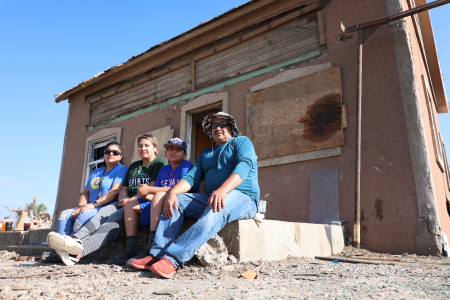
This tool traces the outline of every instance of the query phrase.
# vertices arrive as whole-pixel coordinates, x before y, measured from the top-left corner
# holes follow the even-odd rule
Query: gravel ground
[[[122,299],[126,298],[141,299],[155,298],[160,299],[210,298],[223,299],[371,299],[450,299],[450,258],[428,257],[404,254],[400,256],[378,253],[346,247],[337,259],[355,259],[366,263],[350,263],[302,258],[292,258],[282,261],[261,263],[257,262],[229,264],[220,268],[206,268],[194,261],[188,263],[184,269],[179,270],[176,276],[170,280],[163,279],[150,272],[143,272],[124,267],[105,265],[104,260],[92,261],[86,260],[72,267],[67,267],[62,264],[43,264],[38,261],[15,261],[16,253],[0,251],[0,299],[52,299],[56,298],[73,299],[81,298],[100,299]],[[246,268],[258,271],[258,279],[246,279],[241,276]]]

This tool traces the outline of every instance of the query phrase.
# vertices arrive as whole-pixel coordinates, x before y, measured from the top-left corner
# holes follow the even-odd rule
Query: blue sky
[[[4,206],[17,208],[31,202],[34,196],[39,196],[38,203],[44,203],[48,208],[48,212],[53,213],[59,178],[63,143],[68,107],[67,101],[58,104],[54,103],[54,95],[70,88],[104,70],[146,50],[156,44],[171,38],[246,1],[242,0],[212,1],[201,0],[185,1],[138,1],[96,0],[62,1],[0,0],[0,7],[0,156],[2,160],[0,167],[0,218],[9,214]],[[431,10],[432,18],[441,65],[444,76],[450,78],[450,55],[443,50],[450,49],[449,26],[450,5]],[[450,141],[450,118],[447,114],[439,116],[444,141]],[[445,89],[450,90],[448,82]]]

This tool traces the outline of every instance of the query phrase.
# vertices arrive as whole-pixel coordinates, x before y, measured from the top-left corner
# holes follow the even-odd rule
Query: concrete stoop
[[[264,220],[261,224],[253,220],[240,220],[226,225],[226,226],[219,234],[223,239],[228,248],[228,251],[242,262],[262,260],[263,261],[273,261],[286,259],[288,257],[304,257],[327,256],[341,252],[345,245],[343,226],[333,225],[303,223],[299,223],[269,220]]]
[[[239,220],[226,225],[219,233],[227,246],[229,252],[242,262],[251,261],[271,261],[282,260],[288,257],[304,257],[327,256],[341,252],[345,245],[344,240],[344,231],[342,226],[318,224],[286,222],[271,220],[265,220],[261,223],[251,220]],[[40,229],[36,230],[13,232],[0,232],[0,250],[14,251],[22,255],[40,255],[44,251],[51,251],[49,247],[41,244],[46,240],[47,234],[55,229]],[[115,241],[103,247],[89,256],[97,257],[111,257],[125,250],[126,242],[125,233],[121,232]],[[139,251],[143,251],[147,246],[149,227],[139,229],[138,236],[138,245]],[[185,220],[181,232],[186,231],[196,220]]]
[[[0,250],[13,251],[21,255],[34,256],[39,256],[45,251],[51,251],[51,248],[46,245],[41,244],[46,241],[46,238],[49,232],[56,230],[54,229],[45,229],[35,229],[27,231],[20,231],[0,232]]]

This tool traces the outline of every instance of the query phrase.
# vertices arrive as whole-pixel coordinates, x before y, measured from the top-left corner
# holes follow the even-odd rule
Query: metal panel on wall
[[[310,223],[324,223],[325,220],[330,219],[339,219],[338,190],[338,169],[328,169],[312,172],[311,173],[310,198]]]

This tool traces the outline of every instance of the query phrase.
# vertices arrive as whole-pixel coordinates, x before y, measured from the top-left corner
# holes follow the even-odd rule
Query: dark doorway
[[[201,152],[207,148],[211,148],[213,144],[210,138],[203,132],[202,125],[203,118],[210,113],[220,112],[222,108],[220,104],[218,107],[206,110],[193,114],[192,115],[191,141],[190,151],[191,155],[190,159],[191,163],[195,164],[198,156]],[[201,192],[205,194],[204,187],[204,182],[201,185]]]

